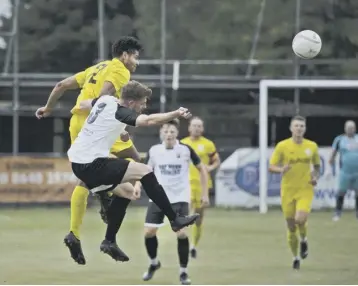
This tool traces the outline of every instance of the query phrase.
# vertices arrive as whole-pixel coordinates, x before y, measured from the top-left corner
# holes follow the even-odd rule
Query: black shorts
[[[118,158],[96,158],[93,162],[85,164],[72,163],[72,169],[75,176],[81,180],[88,188],[91,192],[95,193],[101,191],[110,191],[114,189],[118,184],[121,184],[123,177],[127,170],[129,163],[127,160]]]
[[[158,206],[153,202],[149,202],[149,204],[147,210],[145,221],[145,226],[152,227],[160,227],[164,225],[164,219],[165,215],[164,214]],[[180,202],[172,204],[171,205],[174,211],[175,212],[180,215],[185,216],[189,215],[189,203],[183,202]]]

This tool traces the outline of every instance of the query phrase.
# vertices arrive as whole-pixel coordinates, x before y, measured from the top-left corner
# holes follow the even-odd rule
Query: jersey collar
[[[196,142],[200,141],[203,137],[204,136],[199,136],[198,138],[193,140],[191,136],[189,136],[190,141],[192,142]]]
[[[121,61],[117,58],[113,58],[112,61],[117,63],[126,69],[127,69],[122,61]]]
[[[165,145],[164,141],[162,141],[162,145],[163,145],[165,149],[171,150],[175,148],[179,143],[179,140],[176,140],[176,142],[173,146],[173,148],[166,148]]]

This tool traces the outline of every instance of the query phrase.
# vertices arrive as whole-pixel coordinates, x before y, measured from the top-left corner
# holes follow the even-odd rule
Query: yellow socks
[[[292,231],[288,230],[287,233],[287,238],[289,246],[294,257],[297,257],[298,255],[298,240],[296,228],[294,229],[296,230]]]
[[[79,239],[80,235],[80,227],[82,224],[83,218],[86,210],[87,204],[87,200],[89,193],[89,191],[85,188],[81,186],[76,186],[72,194],[71,199],[71,218],[70,231],[72,231],[75,236]]]
[[[298,225],[299,232],[301,240],[305,240],[307,237],[307,222],[303,225]]]
[[[196,247],[200,239],[202,230],[202,225],[199,226],[195,224],[193,226],[192,232],[193,246]]]

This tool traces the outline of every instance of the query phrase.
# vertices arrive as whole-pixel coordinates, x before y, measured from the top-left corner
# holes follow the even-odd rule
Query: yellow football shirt
[[[313,189],[312,183],[310,185],[312,165],[320,165],[320,159],[318,151],[318,147],[316,143],[310,140],[304,139],[302,143],[300,144],[295,143],[292,138],[291,138],[278,142],[274,150],[270,160],[270,164],[278,166],[290,165],[291,168],[285,173],[282,176],[281,186],[282,190],[301,190]]]
[[[217,153],[215,144],[210,140],[202,136],[197,139],[198,140],[193,140],[189,137],[187,137],[181,140],[182,143],[187,145],[189,146],[196,152],[200,159],[203,164],[208,165],[210,164],[212,159],[216,154]],[[190,180],[193,181],[200,181],[200,173],[196,167],[192,164],[190,166]],[[213,187],[212,180],[209,173],[209,178],[208,187],[211,188]]]
[[[116,90],[116,96],[120,98],[121,90],[125,84],[126,86],[130,79],[130,72],[124,65],[121,61],[116,58],[106,61],[101,62],[95,65],[88,68],[84,71],[80,72],[75,75],[76,80],[81,90],[80,94],[77,99],[76,104],[72,110],[71,109],[72,114],[83,114],[88,115],[90,111],[84,111],[79,109],[79,105],[81,101],[89,99],[94,99],[98,97],[105,81],[111,82],[114,86]]]

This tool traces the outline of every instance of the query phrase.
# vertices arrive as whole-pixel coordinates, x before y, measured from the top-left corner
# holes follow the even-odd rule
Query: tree
[[[19,11],[19,34],[20,68],[21,72],[77,72],[94,63],[97,58],[97,0],[78,0],[74,1],[66,0],[28,0],[26,3],[22,1]],[[106,5],[107,20],[106,23],[107,39],[112,40],[122,35],[133,34],[133,28],[129,16],[122,14],[123,6],[128,7],[124,12],[129,14],[131,1],[123,1],[114,6],[112,1],[106,1],[111,5]],[[110,51],[108,44],[108,52]]]
[[[261,0],[242,1],[232,0],[219,1],[215,0],[206,0],[204,5],[201,0],[167,0],[167,44],[167,58],[190,59],[230,59],[234,58],[248,59],[255,29],[257,16],[260,9]],[[358,22],[358,1],[352,0],[314,0],[301,0],[302,4],[301,19],[301,29],[305,28],[315,30],[323,37],[323,47],[320,58],[340,58],[355,57],[357,50],[357,36],[355,32]],[[295,31],[295,13],[296,1],[290,0],[268,0],[266,4],[263,24],[255,58],[260,59],[293,59],[291,44]],[[160,1],[133,0],[138,14],[136,21],[136,26],[139,36],[145,44],[147,55],[158,58],[160,50]],[[310,66],[302,68],[302,74],[344,75],[357,74],[354,64],[346,64],[342,67],[332,66]],[[292,75],[293,70],[292,66],[259,66],[253,71],[257,74],[275,76],[280,75]],[[246,67],[220,67],[216,67],[209,70],[205,67],[192,67],[189,72],[243,74]]]
[[[21,1],[20,14],[20,66],[22,72],[77,72],[97,60],[97,0],[28,0]],[[239,1],[235,0],[218,1],[214,0],[167,0],[167,58],[176,59],[248,59],[252,45],[262,0]],[[358,51],[358,38],[354,28],[358,26],[358,0],[302,0],[301,29],[305,28],[314,30],[322,36],[323,46],[320,58],[354,58]],[[160,58],[160,10],[161,0],[125,0],[111,1],[107,0],[105,29],[109,56],[110,47],[109,43],[123,35],[137,35],[145,47],[143,58]],[[295,31],[295,0],[266,0],[266,6],[255,58],[260,60],[271,59],[293,59],[291,44]],[[306,65],[301,67],[301,73],[307,75],[358,75],[357,66],[354,62],[336,66],[320,66]],[[248,66],[221,65],[208,68],[208,66],[183,66],[180,72],[187,73],[244,75]],[[292,75],[293,66],[266,65],[267,66],[255,66],[253,74],[271,76]],[[147,72],[158,72],[159,66],[148,68]],[[9,27],[10,22],[4,19],[4,28]],[[4,55],[0,52],[0,59]]]

